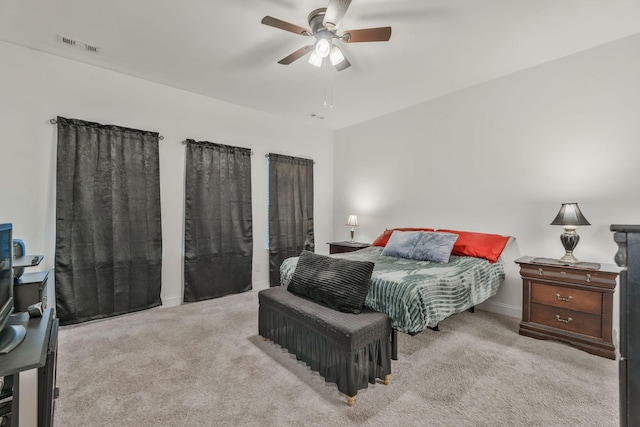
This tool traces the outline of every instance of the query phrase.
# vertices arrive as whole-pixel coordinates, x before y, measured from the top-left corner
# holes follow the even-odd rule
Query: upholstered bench
[[[313,370],[318,372],[326,381],[337,384],[338,390],[346,395],[348,405],[352,407],[358,390],[366,388],[378,378],[389,384],[391,376],[391,320],[387,315],[364,308],[359,314],[341,312],[304,297],[289,292],[286,287],[282,286],[259,291],[259,335],[278,344],[303,361]]]

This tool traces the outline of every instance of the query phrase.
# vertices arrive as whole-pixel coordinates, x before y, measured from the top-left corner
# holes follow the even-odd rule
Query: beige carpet
[[[61,328],[59,340],[57,383],[61,394],[56,401],[54,425],[58,427],[94,426],[484,426],[617,426],[618,420],[617,362],[594,356],[557,342],[536,340],[518,335],[518,319],[480,311],[455,315],[440,324],[440,332],[426,331],[414,337],[399,333],[399,360],[392,363],[391,385],[376,384],[360,391],[354,407],[350,408],[336,388],[279,347],[257,337],[257,292],[252,292],[165,309],[160,308],[107,320]]]

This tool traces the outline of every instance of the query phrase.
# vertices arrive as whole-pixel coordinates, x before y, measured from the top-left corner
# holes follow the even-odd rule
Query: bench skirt
[[[356,396],[358,390],[367,388],[369,383],[374,384],[377,378],[384,380],[386,376],[391,374],[392,331],[390,318],[385,314],[366,309],[360,314],[343,313],[291,293],[284,287],[275,287],[259,292],[259,335],[285,348],[326,379],[325,381],[335,383],[339,391],[350,397]]]

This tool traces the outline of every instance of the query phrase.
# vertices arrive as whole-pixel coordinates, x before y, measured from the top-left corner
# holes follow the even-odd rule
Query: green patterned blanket
[[[418,261],[381,255],[382,247],[372,247],[353,252],[331,255],[337,257],[376,262],[365,304],[372,309],[388,314],[397,330],[408,333],[417,333],[428,327],[434,327],[442,320],[453,314],[466,310],[486,300],[495,294],[505,277],[503,262],[501,258],[494,264],[479,258],[456,256],[451,256],[449,264],[441,264],[425,261]],[[297,265],[298,257],[293,257],[285,260],[280,268],[281,284],[287,286]]]

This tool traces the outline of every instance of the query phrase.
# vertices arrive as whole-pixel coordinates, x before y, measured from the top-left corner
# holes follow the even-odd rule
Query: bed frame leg
[[[394,360],[398,360],[398,340],[397,329],[393,328],[395,329],[392,329],[392,334],[391,338],[392,350],[391,359]]]
[[[475,306],[473,306],[467,310],[470,312],[473,313],[475,312]]]
[[[356,396],[346,396],[348,406],[350,407],[354,406],[355,402]]]
[[[389,374],[385,376],[384,383],[385,385],[389,385],[391,380],[391,374]]]

